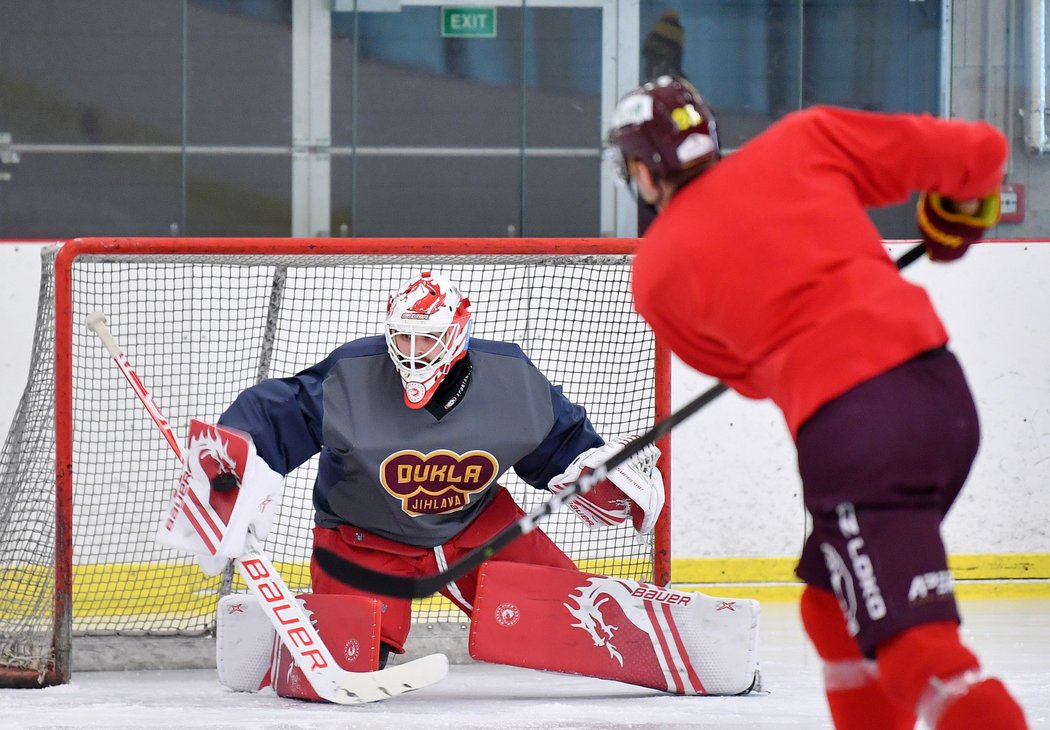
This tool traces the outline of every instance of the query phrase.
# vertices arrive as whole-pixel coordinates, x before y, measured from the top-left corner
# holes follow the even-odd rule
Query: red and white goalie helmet
[[[420,276],[406,284],[389,298],[385,328],[385,333],[388,350],[401,378],[405,394],[405,402],[408,407],[417,409],[426,405],[454,363],[465,355],[468,343],[472,313],[469,301],[452,282],[444,276],[423,272]]]

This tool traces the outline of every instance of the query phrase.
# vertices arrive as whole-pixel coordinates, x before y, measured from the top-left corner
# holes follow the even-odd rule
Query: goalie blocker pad
[[[219,599],[217,618],[216,655],[219,680],[223,685],[236,691],[255,692],[271,685],[278,696],[315,701],[322,701],[275,632],[264,609],[252,594],[232,594]],[[379,600],[362,596],[331,594],[302,594],[297,598],[339,666],[346,671],[368,672],[377,670],[379,661],[381,608]]]
[[[750,599],[715,598],[698,593],[674,591],[649,584],[562,569],[505,562],[489,562],[482,564],[469,638],[470,655],[477,660],[619,681],[678,694],[733,695],[748,692],[756,680],[759,603]]]

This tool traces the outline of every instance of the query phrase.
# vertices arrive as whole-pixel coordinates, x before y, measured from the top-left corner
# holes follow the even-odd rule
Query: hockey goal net
[[[425,269],[449,275],[475,303],[474,336],[517,342],[549,379],[585,408],[600,433],[608,437],[645,431],[669,409],[668,361],[632,308],[629,281],[633,240],[339,239],[171,239],[77,239],[45,252],[31,374],[0,458],[0,686],[35,686],[68,681],[73,640],[91,636],[173,637],[208,636],[214,631],[217,597],[242,588],[232,574],[209,579],[188,557],[157,545],[152,538],[180,472],[177,460],[96,336],[83,325],[88,313],[103,310],[125,353],[182,441],[191,417],[214,421],[240,391],[264,378],[290,375],[318,361],[347,340],[380,333],[387,297],[403,281]],[[583,570],[664,584],[669,581],[667,510],[653,538],[640,543],[629,527],[590,531],[568,511],[550,518],[543,527]],[[281,509],[265,547],[293,590],[308,592],[314,458],[287,478]],[[465,620],[452,605],[433,598],[417,601],[414,621],[428,626]],[[503,481],[527,511],[549,495],[522,484],[510,470]],[[661,469],[668,476],[666,442]]]

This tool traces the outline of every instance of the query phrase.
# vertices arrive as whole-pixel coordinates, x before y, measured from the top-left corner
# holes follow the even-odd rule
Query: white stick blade
[[[326,699],[334,703],[352,705],[362,704],[384,700],[435,684],[448,675],[448,658],[442,654],[434,654],[374,672],[349,673]]]

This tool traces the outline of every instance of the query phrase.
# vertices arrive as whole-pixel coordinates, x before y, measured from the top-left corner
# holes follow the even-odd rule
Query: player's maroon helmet
[[[659,179],[676,180],[687,170],[721,157],[714,114],[695,88],[685,78],[662,76],[631,91],[619,101],[614,111],[604,155],[614,174],[619,180],[626,183],[630,178],[628,160],[639,160]]]

